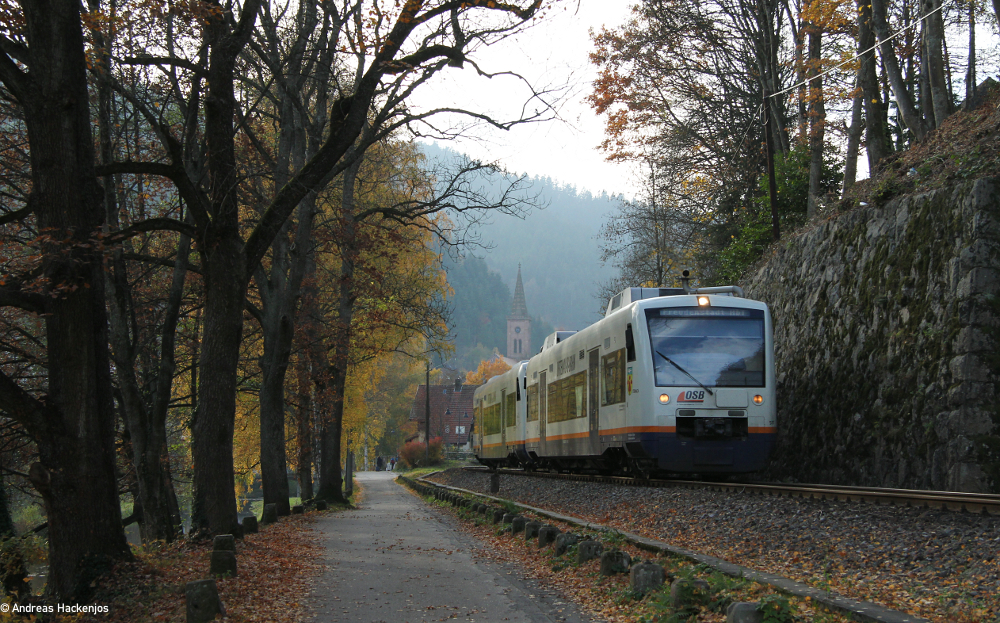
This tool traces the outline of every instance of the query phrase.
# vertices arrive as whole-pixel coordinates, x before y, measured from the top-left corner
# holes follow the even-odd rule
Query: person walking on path
[[[476,555],[484,546],[459,529],[459,521],[447,512],[430,505],[394,481],[394,476],[386,472],[363,472],[355,475],[365,494],[359,508],[323,515],[315,524],[326,570],[318,577],[304,603],[316,623],[346,622],[359,623],[412,623],[448,620],[484,623],[530,623],[543,622],[592,623],[573,606],[530,580],[523,580],[512,563],[499,564]]]

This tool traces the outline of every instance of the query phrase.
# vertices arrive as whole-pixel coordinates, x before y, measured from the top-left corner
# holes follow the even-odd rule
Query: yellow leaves
[[[476,370],[467,374],[466,383],[478,385],[484,383],[490,378],[510,370],[510,367],[494,348],[494,355],[489,359],[481,361]]]

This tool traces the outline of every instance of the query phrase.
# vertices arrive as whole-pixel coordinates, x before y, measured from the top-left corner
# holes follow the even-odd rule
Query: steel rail
[[[636,479],[631,477],[528,471],[513,469],[498,469],[500,473],[520,476],[613,484],[625,486],[670,487],[698,488],[722,491],[748,492],[761,495],[853,501],[921,508],[929,508],[978,514],[1000,515],[1000,495],[975,493],[847,486],[839,485],[771,483],[761,482],[724,482],[660,479]],[[484,467],[464,467],[470,471],[489,471]]]

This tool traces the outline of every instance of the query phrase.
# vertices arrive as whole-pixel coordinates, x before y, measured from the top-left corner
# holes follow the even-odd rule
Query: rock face
[[[700,579],[690,580],[682,578],[678,578],[672,582],[670,590],[671,601],[676,609],[680,609],[690,605],[704,603],[709,595],[710,590],[710,586],[707,581]]]
[[[1000,331],[1000,180],[984,179],[924,194],[896,198],[883,205],[858,208],[780,243],[770,258],[756,269],[744,285],[747,296],[768,302],[774,318],[777,372],[778,434],[770,466],[761,476],[827,483],[952,490],[974,492],[1000,491],[1000,410],[996,409],[1000,358],[994,354]]]
[[[263,508],[262,516],[260,524],[271,524],[276,523],[278,517],[276,504],[265,504]]]

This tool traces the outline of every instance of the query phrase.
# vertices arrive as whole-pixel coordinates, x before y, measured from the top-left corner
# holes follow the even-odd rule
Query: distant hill
[[[473,249],[468,252],[484,260],[489,269],[498,273],[511,293],[514,289],[518,265],[522,265],[522,277],[529,314],[561,329],[580,329],[600,319],[599,310],[605,302],[596,300],[597,283],[614,277],[613,269],[601,265],[596,236],[607,214],[617,206],[619,198],[606,195],[597,196],[561,185],[550,178],[531,177],[530,195],[539,194],[545,209],[534,210],[523,219],[500,214],[491,216],[488,223],[478,228],[484,243],[492,249]],[[451,161],[461,157],[457,152],[432,145],[422,145],[424,152],[430,160]],[[503,180],[492,180],[494,191],[499,192],[503,187]]]
[[[471,255],[457,260],[445,255],[444,266],[454,295],[448,302],[451,312],[451,331],[456,352],[454,358],[447,365],[473,371],[481,360],[491,357],[494,349],[505,355],[507,319],[512,307],[511,289],[506,285],[498,273],[490,270],[484,260]],[[553,331],[553,325],[533,315],[531,343],[536,351],[546,336]]]

